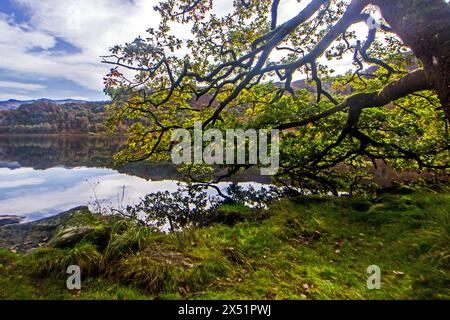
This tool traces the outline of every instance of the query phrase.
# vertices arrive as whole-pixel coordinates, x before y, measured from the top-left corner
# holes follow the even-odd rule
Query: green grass
[[[189,229],[177,234],[154,233],[128,222],[120,222],[113,225],[109,243],[105,248],[86,241],[66,249],[43,248],[24,255],[11,253],[5,250],[0,250],[0,299],[264,299],[450,299],[450,254],[448,246],[450,238],[450,194],[444,192],[436,193],[431,191],[404,195],[383,195],[371,201],[351,198],[315,197],[279,201],[272,204],[267,212],[254,214],[265,218],[239,221],[235,224],[225,223],[203,228]],[[65,289],[65,268],[71,264],[79,264],[82,270],[82,290],[74,292]],[[369,290],[366,286],[369,265],[378,265],[383,273],[381,290]],[[245,208],[234,209],[251,216]],[[223,212],[233,212],[229,205]]]

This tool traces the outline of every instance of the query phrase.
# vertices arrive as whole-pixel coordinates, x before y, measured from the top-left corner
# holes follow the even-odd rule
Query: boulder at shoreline
[[[80,220],[80,218],[88,215],[92,215],[87,207],[83,206],[84,207],[78,207],[54,216],[40,220],[21,224],[17,223],[0,226],[0,248],[4,248],[19,252],[25,252],[35,248],[44,246],[48,242],[61,230],[61,227],[66,226],[74,220]]]

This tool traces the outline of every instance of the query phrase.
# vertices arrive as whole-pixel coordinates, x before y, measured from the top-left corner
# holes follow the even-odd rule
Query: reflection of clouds
[[[0,169],[0,187],[4,196],[0,196],[0,214],[12,214],[26,216],[32,220],[55,214],[80,205],[86,205],[94,200],[94,191],[90,185],[98,182],[95,191],[97,198],[103,202],[107,202],[114,206],[121,204],[125,205],[137,202],[139,198],[149,193],[168,190],[172,191],[177,189],[177,181],[148,181],[144,179],[119,173],[109,169],[83,168],[70,169],[62,168],[53,168],[46,170],[23,169],[6,171]],[[125,195],[123,203],[120,201],[123,188],[125,186]]]
[[[99,182],[98,186],[94,187],[98,199],[101,203],[117,207],[138,203],[139,199],[150,193],[161,191],[175,191],[177,188],[177,181],[148,181],[144,179],[133,176],[129,176],[122,174],[114,174],[114,175],[102,177],[101,179],[96,179],[94,178],[89,180],[91,187],[94,183]],[[90,195],[89,199],[92,203],[95,199],[93,198],[94,192],[90,186]],[[122,193],[124,187],[125,188],[124,199],[122,204]]]
[[[33,168],[25,168],[21,167],[21,168],[14,169],[4,168],[0,168],[0,181],[2,181],[4,176],[11,176],[25,173],[29,173],[35,171]]]
[[[178,181],[150,181],[137,177],[119,173],[111,169],[89,168],[83,167],[70,169],[62,167],[56,167],[45,170],[36,170],[28,168],[21,168],[16,170],[0,169],[0,214],[23,215],[29,220],[34,220],[59,213],[81,205],[90,205],[94,209],[97,199],[102,206],[117,208],[123,206],[136,204],[149,193],[155,193],[161,191],[177,191]],[[257,189],[263,186],[261,183],[239,183],[245,188],[251,185]],[[224,191],[230,183],[220,183],[219,187]],[[215,197],[218,193],[213,189],[209,189],[208,194]],[[125,191],[122,199],[123,190]]]
[[[19,187],[25,186],[36,185],[40,184],[46,180],[35,178],[29,178],[27,179],[21,179],[10,181],[4,181],[0,180],[0,189],[14,188]]]

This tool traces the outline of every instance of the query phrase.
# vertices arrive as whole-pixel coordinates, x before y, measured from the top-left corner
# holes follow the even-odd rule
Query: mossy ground
[[[126,221],[120,221],[113,224],[109,243],[105,245],[86,240],[71,248],[61,249],[51,248],[39,249],[27,254],[14,254],[4,250],[0,251],[0,299],[243,299],[450,299],[450,255],[448,247],[450,236],[450,193],[429,191],[405,195],[384,195],[372,201],[351,198],[315,197],[278,201],[272,204],[262,219],[241,221],[233,225],[217,224],[203,228],[188,229],[178,234],[164,234],[151,232]],[[82,270],[82,290],[73,292],[65,288],[66,275],[65,270],[69,264],[78,264]],[[381,290],[367,290],[367,267],[376,264],[381,268]],[[227,206],[227,212],[233,209]]]

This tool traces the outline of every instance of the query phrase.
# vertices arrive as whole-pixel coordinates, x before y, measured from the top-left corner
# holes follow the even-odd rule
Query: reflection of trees
[[[45,169],[56,166],[66,166],[70,167],[79,166],[111,166],[111,155],[119,149],[122,143],[121,139],[116,139],[97,137],[86,137],[70,136],[65,137],[19,136],[10,137],[6,136],[0,137],[0,158],[2,161],[19,162],[22,166],[31,167],[38,169]]]
[[[114,167],[111,159],[113,154],[119,150],[123,142],[120,138],[85,136],[46,137],[40,136],[2,136],[0,139],[0,162],[18,163],[23,167],[31,167],[37,169],[46,169],[58,166],[76,167],[78,166],[114,168],[121,172],[150,179],[175,179],[179,176],[175,168],[170,164],[164,163],[158,164],[142,163],[130,164],[121,168]]]
[[[180,179],[180,175],[173,164],[165,162],[153,163],[146,162],[130,163],[122,167],[115,167],[112,162],[112,157],[121,147],[124,142],[122,138],[116,137],[84,136],[33,136],[0,136],[0,167],[7,167],[11,168],[24,167],[30,167],[42,170],[57,166],[76,167],[80,166],[91,167],[102,167],[115,169],[120,172],[148,179],[157,180],[176,180]],[[255,172],[246,172],[245,174],[234,178],[233,181],[249,181],[270,182],[263,179]]]

